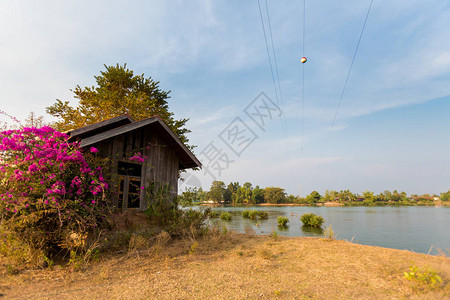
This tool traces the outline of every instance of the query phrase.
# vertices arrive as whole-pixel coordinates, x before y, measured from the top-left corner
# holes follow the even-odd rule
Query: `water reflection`
[[[287,232],[289,228],[289,226],[287,225],[278,225],[278,230],[281,232]]]
[[[323,233],[323,229],[319,227],[315,227],[302,225],[301,230],[302,228],[303,233],[308,236],[321,236]]]
[[[240,232],[249,232],[253,231],[257,234],[269,234],[276,231],[285,236],[304,236],[315,237],[320,236],[324,233],[320,229],[303,227],[299,217],[307,212],[322,216],[326,223],[323,228],[332,225],[335,234],[339,239],[354,240],[358,235],[358,243],[369,245],[410,250],[423,253],[428,253],[431,246],[445,250],[450,249],[450,240],[448,234],[448,228],[450,228],[450,208],[440,207],[318,207],[283,207],[272,206],[268,207],[216,207],[212,209],[219,212],[227,211],[232,214],[232,220],[227,222],[217,219],[211,221],[221,227],[225,225],[228,229]],[[242,211],[248,209],[268,212],[268,220],[251,220],[242,218]],[[278,229],[277,216],[286,216],[289,220],[289,227]]]

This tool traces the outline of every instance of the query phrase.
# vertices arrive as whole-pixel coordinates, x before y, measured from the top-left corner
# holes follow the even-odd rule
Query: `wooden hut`
[[[80,140],[81,147],[89,149],[93,147],[99,150],[97,156],[108,159],[107,167],[104,171],[109,179],[109,183],[112,194],[111,204],[117,208],[143,210],[147,209],[147,202],[152,200],[148,197],[158,189],[163,189],[173,195],[177,194],[178,175],[180,170],[197,167],[201,167],[201,163],[166,124],[157,116],[135,122],[128,114],[117,117],[68,132],[71,140]]]

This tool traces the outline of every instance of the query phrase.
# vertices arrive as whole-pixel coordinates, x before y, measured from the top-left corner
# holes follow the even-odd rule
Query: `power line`
[[[262,12],[260,4],[260,1],[258,0],[258,6],[260,15],[261,23],[264,35],[265,42],[268,58],[269,63],[272,77],[273,84],[274,86],[276,99],[279,106],[279,104],[278,93],[276,83],[272,65],[272,63],[269,48],[267,38]]]
[[[283,136],[288,157],[292,157],[292,153],[290,147],[287,137],[287,128],[285,116],[283,99],[281,86],[279,76],[276,54],[272,32],[269,9],[268,7],[267,0],[265,0],[265,5],[267,16],[267,22],[270,35],[272,49],[275,68],[276,76],[277,81],[275,78],[269,47],[266,31],[264,24],[264,20],[261,7],[260,0],[258,0],[258,5],[261,22],[262,28],[263,30],[268,59],[270,67],[273,84],[277,103],[280,108],[281,112],[281,121]],[[294,180],[294,176],[290,176],[291,180]],[[278,84],[278,90],[277,87],[277,82]]]
[[[305,105],[305,64],[302,64],[302,108],[301,129],[301,157],[303,160],[304,152],[304,127]],[[306,3],[305,5],[306,0],[303,0],[303,18],[302,39],[302,56],[306,58],[305,51],[305,39],[306,17]]]
[[[276,58],[275,49],[270,21],[270,16],[267,3],[267,0],[265,0],[268,24],[269,34],[270,32],[271,43],[274,60],[275,72],[273,67],[266,30],[264,23],[264,20],[260,2],[260,0],[258,0],[258,5],[261,22],[262,28],[263,30],[268,59],[270,67],[273,84],[275,92],[276,101],[281,110],[281,121],[282,125],[283,137],[285,141],[286,147],[287,153],[288,151],[288,156],[291,156],[290,147],[287,140],[287,129],[284,112],[284,108],[281,87],[278,70],[278,66]],[[277,79],[275,79],[275,74]],[[278,87],[276,86],[278,82]]]
[[[337,117],[345,92],[349,79],[351,72],[360,44],[365,28],[371,9],[373,2],[373,0],[371,0],[369,7],[367,11],[363,25],[358,40],[352,59],[344,84],[338,103],[334,116],[330,129],[329,133],[326,140],[322,155],[319,162],[318,166],[317,166],[315,174],[313,178],[313,185],[315,184],[315,180],[318,170],[322,162],[322,160],[326,152],[328,145]]]
[[[303,45],[302,50],[303,56],[306,56],[304,55],[305,53],[305,31],[306,25],[305,27],[306,21],[306,0],[303,0],[303,33],[302,37],[303,41]]]
[[[287,136],[287,129],[285,117],[284,112],[284,104],[281,87],[279,76],[278,67],[276,56],[276,53],[274,43],[271,26],[269,9],[268,7],[267,0],[265,0],[265,5],[266,7],[268,24],[273,55],[274,59],[275,68],[275,72],[278,85],[279,99],[280,99],[279,104],[281,108],[282,116],[281,114],[282,122],[282,128],[284,137],[289,155],[290,157],[290,147],[287,141],[286,142]]]

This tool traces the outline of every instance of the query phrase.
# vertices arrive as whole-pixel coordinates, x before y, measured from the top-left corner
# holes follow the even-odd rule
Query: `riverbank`
[[[1,274],[0,291],[6,298],[85,299],[99,298],[144,299],[240,299],[244,298],[259,299],[272,299],[276,297],[287,299],[347,299],[351,298],[386,299],[410,297],[424,299],[446,299],[450,294],[450,258],[420,254],[402,250],[396,250],[314,238],[293,238],[245,235],[236,233],[215,231],[200,239],[194,240],[189,239],[165,242],[162,238],[149,247],[131,251],[125,254],[116,254],[78,270],[59,268],[30,271],[16,275]],[[421,268],[430,267],[439,274],[443,282],[439,288],[432,288],[404,278],[404,274],[413,264]]]
[[[319,207],[323,206],[328,207],[347,207],[345,206],[354,207],[397,207],[420,206],[425,206],[450,207],[450,203],[446,202],[438,201],[433,202],[425,203],[419,203],[399,204],[395,202],[384,202],[369,204],[371,205],[361,202],[343,202],[345,203],[337,202],[320,202],[312,204],[302,203],[279,203],[275,204],[271,203],[245,204],[234,205],[230,204],[218,203],[196,203],[192,205],[195,205],[213,207],[231,206],[234,207],[257,206],[294,206]]]
[[[313,205],[309,204],[302,204],[290,203],[280,204],[264,203],[256,204],[253,206],[322,206],[333,207],[346,206],[342,203],[336,202],[325,202],[323,203],[317,203]]]
[[[346,206],[342,203],[336,202],[326,202],[324,203],[318,203],[313,205],[309,204],[289,203],[280,203],[276,204],[270,203],[266,203],[250,204],[246,205],[242,204],[238,205],[225,204],[209,203],[196,203],[195,205],[211,207],[215,207],[232,206],[236,207],[255,206],[268,206],[266,207],[275,206],[327,206],[331,207],[338,206]]]

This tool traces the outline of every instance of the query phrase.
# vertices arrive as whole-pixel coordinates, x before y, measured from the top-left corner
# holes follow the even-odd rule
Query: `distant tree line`
[[[346,205],[366,205],[368,206],[377,205],[429,205],[434,203],[437,201],[450,201],[450,190],[440,195],[435,195],[425,194],[421,195],[413,194],[409,196],[404,192],[399,192],[395,189],[393,192],[386,190],[384,192],[377,194],[367,190],[361,195],[352,193],[348,190],[334,191],[327,189],[323,197],[315,191],[305,198],[306,202],[310,204],[324,202],[335,202],[342,203]]]
[[[180,203],[187,204],[195,202],[211,202],[219,204],[246,205],[265,203],[279,204],[286,203],[290,203],[283,188],[277,187],[267,187],[263,189],[258,186],[253,187],[251,183],[247,182],[241,186],[239,182],[232,182],[227,185],[222,181],[214,181],[211,186],[208,192],[203,191],[201,188],[187,188],[180,196]]]
[[[450,190],[440,195],[432,195],[428,194],[418,195],[414,194],[409,196],[404,192],[399,192],[395,189],[393,192],[386,190],[382,193],[376,194],[370,191],[366,191],[361,195],[353,193],[349,190],[334,191],[332,190],[326,190],[324,196],[315,190],[305,197],[301,197],[292,195],[287,195],[284,189],[279,187],[271,187],[261,188],[257,185],[253,187],[251,183],[247,182],[242,185],[238,182],[231,182],[227,185],[222,181],[213,181],[209,191],[203,191],[202,188],[187,188],[179,197],[180,203],[187,205],[198,202],[207,202],[219,204],[242,205],[249,205],[265,203],[276,204],[292,204],[319,205],[329,202],[333,202],[351,206],[352,205],[364,205],[368,206],[381,205],[429,205],[434,203],[438,200],[445,202],[450,202]]]

